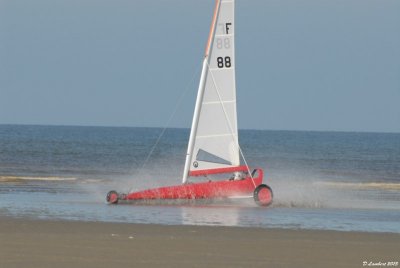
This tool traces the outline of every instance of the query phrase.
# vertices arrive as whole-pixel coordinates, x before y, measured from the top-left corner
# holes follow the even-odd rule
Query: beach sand
[[[89,222],[79,222],[19,219],[3,217],[0,220],[0,267],[49,267],[56,268],[97,267],[226,267],[363,267],[363,262],[384,263],[391,261],[400,262],[400,234],[344,232],[304,230],[267,229],[232,227],[174,226],[111,223]]]

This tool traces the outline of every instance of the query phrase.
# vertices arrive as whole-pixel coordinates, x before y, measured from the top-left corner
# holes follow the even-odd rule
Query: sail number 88
[[[225,68],[223,67],[230,68],[232,66],[231,62],[231,58],[228,56],[224,57],[218,57],[217,60],[217,64],[218,68]]]

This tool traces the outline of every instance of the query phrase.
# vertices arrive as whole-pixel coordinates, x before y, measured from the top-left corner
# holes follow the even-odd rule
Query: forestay
[[[235,67],[235,61],[234,38],[235,33],[234,10],[234,0],[217,0],[209,38],[207,44],[197,99],[189,143],[183,179],[185,183],[188,175],[196,175],[212,173],[216,170],[232,170],[240,164],[237,123],[236,100]]]

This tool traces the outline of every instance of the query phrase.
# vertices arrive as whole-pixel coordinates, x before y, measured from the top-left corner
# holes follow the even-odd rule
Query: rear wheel
[[[264,184],[261,184],[255,188],[253,195],[255,201],[257,205],[262,206],[268,206],[272,203],[273,199],[273,194],[272,190],[269,186]]]
[[[119,199],[119,196],[117,192],[113,190],[109,192],[108,193],[106,197],[106,202],[109,204],[117,204]]]

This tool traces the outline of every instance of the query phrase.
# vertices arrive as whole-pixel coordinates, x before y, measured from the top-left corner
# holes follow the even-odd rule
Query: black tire
[[[107,204],[117,204],[119,199],[119,196],[117,192],[113,190],[107,193],[106,200]]]
[[[273,192],[270,186],[263,184],[259,184],[254,191],[253,196],[255,203],[259,206],[263,206],[265,207],[271,205],[273,201]],[[270,195],[270,197],[264,200],[264,198],[266,197],[260,196],[260,193],[267,191],[268,191]]]

